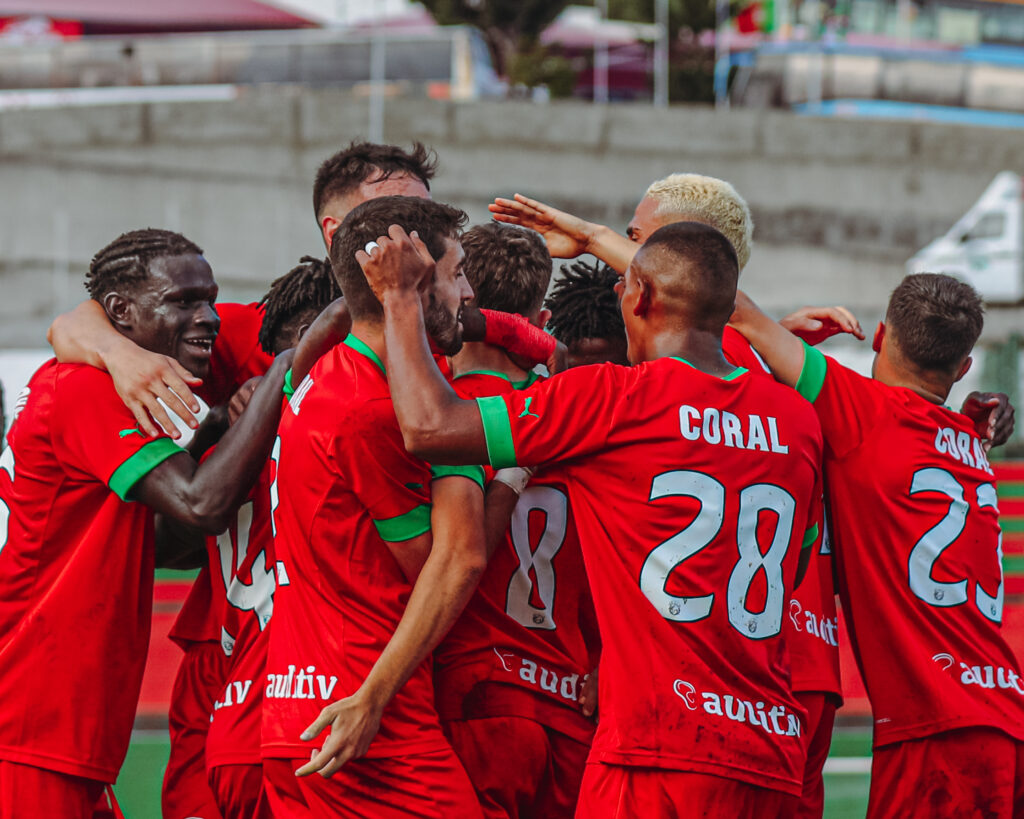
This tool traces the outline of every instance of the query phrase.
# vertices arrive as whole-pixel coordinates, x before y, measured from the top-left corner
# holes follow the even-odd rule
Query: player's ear
[[[968,356],[962,364],[953,382],[957,382],[961,380],[971,368],[973,361],[973,357]]]
[[[116,292],[110,292],[104,298],[102,303],[109,320],[117,327],[123,330],[131,330],[136,321],[136,306],[134,300]]]
[[[544,329],[551,317],[551,311],[546,308],[542,308],[538,312],[536,317],[532,323],[540,329]]]
[[[333,216],[325,214],[320,221],[322,233],[326,248],[330,251],[333,236],[340,225],[342,221]]]
[[[872,344],[872,348],[875,353],[880,353],[881,351],[882,340],[885,334],[886,330],[884,322],[879,322],[874,334]]]
[[[639,292],[633,310],[633,314],[638,317],[642,317],[646,316],[650,308],[651,302],[651,288],[650,283],[644,276],[637,276],[637,284]]]

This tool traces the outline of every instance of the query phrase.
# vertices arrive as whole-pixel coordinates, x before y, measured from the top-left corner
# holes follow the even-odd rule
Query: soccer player
[[[593,265],[578,261],[570,265],[562,265],[560,277],[553,286],[544,306],[550,311],[548,330],[567,347],[569,367],[608,362],[627,365],[625,330],[615,288],[620,276],[609,266],[599,262]]]
[[[426,289],[431,337],[442,353],[453,354],[461,345],[460,304],[473,295],[461,271],[462,252],[458,240],[464,213],[444,205],[408,197],[384,197],[364,203],[350,213],[331,244],[332,264],[352,316],[352,334],[322,358],[298,386],[284,413],[275,454],[278,475],[271,491],[278,580],[267,665],[263,721],[264,783],[273,816],[475,816],[480,812],[471,784],[441,730],[434,702],[429,654],[464,607],[484,570],[482,469],[432,467],[405,452],[390,399],[384,363],[390,358],[383,336],[381,309],[353,256],[398,217],[418,230],[437,262],[436,277]],[[309,744],[330,726],[320,750]]]
[[[4,511],[0,545],[0,701],[0,816],[89,816],[105,784],[113,782],[127,750],[149,638],[154,560],[153,511],[210,532],[222,529],[269,454],[280,406],[279,394],[289,359],[284,355],[253,396],[248,415],[227,434],[218,450],[200,467],[167,437],[146,437],[114,390],[110,376],[93,367],[46,362],[29,381],[23,406],[10,431],[0,474],[0,506]],[[151,352],[174,358],[184,368],[205,375],[219,323],[213,305],[218,289],[200,248],[177,233],[148,229],[124,234],[95,255],[86,278],[87,289],[120,333]]]
[[[576,368],[530,388],[469,402],[458,399],[434,367],[425,343],[418,285],[431,277],[433,265],[419,242],[396,224],[367,252],[356,254],[383,305],[392,397],[407,448],[418,456],[470,463],[488,458],[493,467],[543,463],[561,465],[580,538],[601,635],[600,717],[576,813],[581,817],[681,815],[786,816],[801,792],[804,758],[799,707],[789,688],[788,657],[781,627],[803,544],[812,542],[819,498],[820,434],[811,407],[790,390],[728,363],[721,352],[722,331],[734,306],[738,268],[735,252],[726,237],[703,224],[683,222],[656,230],[628,267],[620,290],[631,368],[608,364]]]
[[[565,482],[554,472],[540,472],[524,490],[520,483],[510,482],[521,494],[470,604],[434,653],[436,698],[442,725],[476,790],[486,817],[572,817],[595,724],[581,713],[578,698],[584,682],[597,663],[599,642],[575,524],[569,507]],[[473,288],[475,306],[521,315],[541,328],[549,315],[542,305],[551,274],[551,260],[543,241],[535,232],[496,223],[475,226],[462,236],[465,274]],[[538,377],[512,362],[505,350],[479,342],[466,344],[453,358],[454,388],[463,398],[502,394],[531,385]],[[490,488],[493,493],[507,477],[500,475]]]
[[[983,323],[982,303],[972,287],[943,274],[908,275],[891,295],[885,319],[874,332],[872,378],[862,377],[784,332],[741,294],[733,322],[764,357],[775,376],[811,399],[824,431],[826,486],[840,597],[858,664],[872,704],[875,737],[868,816],[949,817],[980,813],[995,817],[1020,816],[1024,810],[1024,690],[1018,662],[1000,633],[1003,603],[1000,533],[995,485],[982,443],[971,420],[943,406],[953,384],[967,372]]]

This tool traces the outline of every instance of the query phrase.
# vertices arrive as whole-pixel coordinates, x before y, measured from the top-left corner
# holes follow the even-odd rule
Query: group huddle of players
[[[873,379],[857,375],[811,346],[838,332],[864,335],[844,308],[807,308],[775,323],[736,287],[754,228],[746,202],[724,180],[676,173],[648,187],[624,236],[520,195],[490,205],[495,221],[467,229],[464,212],[429,199],[435,161],[427,149],[356,143],[322,163],[313,202],[330,259],[304,258],[255,305],[216,304],[217,283],[197,244],[170,230],[129,231],[95,254],[85,281],[91,299],[55,321],[49,335],[57,357],[40,367],[19,399],[0,468],[0,818],[117,816],[111,788],[127,751],[148,646],[155,566],[202,569],[171,635],[185,650],[171,697],[172,752],[162,792],[165,818],[193,817],[822,817],[824,763],[840,698],[836,593],[874,712],[870,817],[1024,817],[1024,680],[1000,629],[1003,603],[1001,535],[988,447],[1008,438],[1013,412],[1003,396],[972,394],[959,413],[943,405],[982,330],[983,306],[972,288],[943,274],[909,275],[896,289],[874,337]],[[549,291],[553,260],[587,253],[601,264],[573,263]],[[171,412],[195,429],[183,450]]]

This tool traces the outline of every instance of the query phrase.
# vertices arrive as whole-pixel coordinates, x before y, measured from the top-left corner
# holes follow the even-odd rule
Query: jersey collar
[[[725,376],[720,377],[716,376],[711,376],[723,381],[731,381],[748,372],[747,368],[740,367],[736,367],[732,372]],[[673,360],[681,362],[694,369],[697,369],[688,361],[680,357],[670,356]]]
[[[386,377],[386,368],[381,360],[371,347],[357,337],[350,333],[342,343],[356,352],[370,359]]]
[[[514,381],[505,374],[500,372],[483,369],[468,371],[459,375],[459,378],[472,375],[483,375],[501,378],[509,382],[515,390],[521,390],[529,387],[541,377],[533,371],[529,371],[525,380],[519,381]]]

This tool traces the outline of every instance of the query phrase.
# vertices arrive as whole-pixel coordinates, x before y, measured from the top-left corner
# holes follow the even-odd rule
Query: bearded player
[[[787,816],[801,793],[804,761],[800,709],[789,688],[787,650],[781,634],[785,605],[796,579],[801,551],[818,516],[820,439],[811,408],[791,391],[728,363],[722,354],[721,333],[733,309],[738,265],[730,242],[705,224],[681,223],[656,231],[628,268],[621,294],[632,368],[604,365],[576,368],[528,389],[469,402],[458,399],[437,372],[426,346],[418,287],[433,271],[421,244],[395,225],[370,254],[357,254],[384,307],[393,400],[407,447],[419,455],[473,463],[487,456],[493,467],[558,463],[565,472],[601,634],[600,718],[581,791],[577,816],[700,815]]]
[[[752,342],[781,381],[795,386],[814,403],[824,431],[826,483],[840,594],[858,666],[865,681],[875,721],[869,816],[951,817],[979,811],[994,817],[1020,816],[1024,809],[1024,693],[1018,661],[1000,633],[1003,603],[1002,554],[995,485],[983,444],[971,420],[943,406],[951,388],[971,367],[970,353],[983,327],[982,303],[971,287],[946,275],[922,274],[906,277],[892,294],[885,319],[874,332],[872,378],[864,378],[784,333],[743,296],[733,323]]]
[[[252,398],[251,413],[226,436],[219,451],[200,467],[167,437],[148,438],[116,394],[110,376],[92,367],[48,362],[31,378],[23,407],[11,429],[0,475],[0,503],[5,513],[0,542],[0,659],[5,672],[0,679],[4,708],[0,717],[0,816],[88,817],[105,785],[114,781],[128,746],[149,638],[154,560],[153,511],[206,531],[218,531],[238,504],[268,454],[279,412],[279,392],[288,360],[285,355]],[[205,374],[219,322],[213,304],[218,289],[200,249],[179,234],[151,229],[126,233],[95,255],[87,277],[87,288],[118,332],[155,353],[172,357],[181,365]]]

